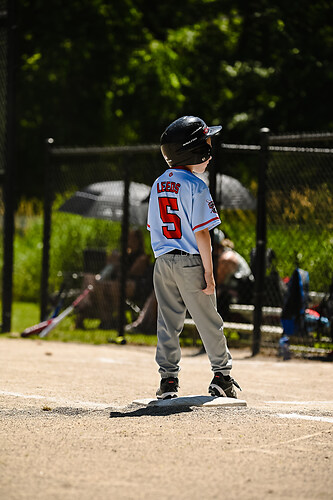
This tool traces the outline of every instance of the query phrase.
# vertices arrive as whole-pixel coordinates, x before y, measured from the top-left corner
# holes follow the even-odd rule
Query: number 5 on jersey
[[[159,204],[160,216],[163,222],[169,225],[163,225],[162,230],[165,237],[169,239],[179,239],[182,237],[181,226],[181,219],[177,214],[168,212],[168,207],[174,211],[179,211],[177,198],[171,197],[159,197],[158,200]],[[170,224],[174,224],[174,229],[168,229]]]

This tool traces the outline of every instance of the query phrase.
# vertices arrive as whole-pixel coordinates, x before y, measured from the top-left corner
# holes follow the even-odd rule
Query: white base
[[[238,399],[225,397],[202,396],[198,395],[189,395],[191,396],[180,397],[169,399],[161,400],[163,399],[151,399],[147,398],[134,400],[133,403],[139,405],[159,407],[182,406],[222,407],[246,407],[247,405],[246,401]]]

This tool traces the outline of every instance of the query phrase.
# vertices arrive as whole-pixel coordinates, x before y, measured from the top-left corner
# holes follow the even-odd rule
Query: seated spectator
[[[114,251],[108,256],[107,261],[109,265],[109,276],[102,281],[96,281],[94,274],[87,273],[84,277],[83,287],[86,288],[89,284],[93,285],[94,289],[78,309],[76,319],[76,328],[82,328],[84,319],[91,317],[98,317],[101,321],[99,328],[106,329],[116,327],[120,302],[121,268],[121,255],[119,251]],[[126,298],[137,303],[142,306],[146,297],[150,294],[152,287],[152,265],[150,261],[150,257],[145,253],[143,236],[141,230],[135,229],[130,231],[128,235],[127,264]]]
[[[216,281],[216,290],[218,310],[224,319],[228,318],[229,310],[229,306],[231,302],[246,303],[251,303],[253,290],[254,278],[250,266],[246,261],[234,248],[234,244],[230,239],[226,238],[224,234],[221,230],[215,229],[213,233],[213,239]]]
[[[140,302],[148,296],[152,288],[152,265],[150,261],[150,258],[145,252],[143,235],[140,229],[134,229],[129,231],[128,237],[127,258],[127,298]],[[115,281],[120,281],[121,277],[121,256],[119,252],[115,251],[109,256],[108,261],[114,267],[110,278]]]
[[[215,229],[213,234],[214,252],[217,256],[217,260],[216,283],[218,286],[223,285],[227,285],[230,281],[232,277],[239,279],[253,275],[249,265],[246,261],[239,253],[234,250],[234,244],[230,239],[226,238],[221,230]]]

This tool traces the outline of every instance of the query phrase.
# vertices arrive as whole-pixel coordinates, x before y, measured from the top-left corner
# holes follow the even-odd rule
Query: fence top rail
[[[269,151],[289,153],[302,153],[325,154],[333,154],[333,148],[317,148],[290,146],[268,146]],[[220,147],[224,150],[244,152],[256,152],[261,150],[261,146],[257,145],[248,145],[232,144],[228,144],[222,143]]]
[[[316,141],[322,141],[333,140],[333,133],[304,133],[296,134],[274,135],[269,135],[268,140],[269,144],[279,144],[288,142],[292,142],[299,141],[297,142]]]
[[[260,151],[261,147],[258,145],[250,145],[234,144],[222,143],[221,146],[221,148],[225,150],[238,151],[251,152],[255,152]]]
[[[160,145],[151,145],[123,146],[92,147],[75,147],[51,146],[49,150],[52,155],[57,156],[73,156],[92,155],[90,156],[99,155],[105,155],[128,154],[134,154],[148,152],[154,152],[160,150]]]
[[[93,155],[123,154],[124,153],[131,154],[160,151],[160,146],[156,144],[146,145],[122,146],[117,146],[95,147],[97,146],[79,147],[54,146],[51,141],[49,151],[54,156],[70,156]],[[260,151],[260,145],[225,144],[221,144],[222,149],[249,151]]]
[[[52,145],[49,150],[52,156],[87,156],[106,155],[129,154],[137,154],[149,152],[160,152],[160,146],[155,144],[150,145],[121,146],[91,147],[70,147],[56,146]],[[294,146],[275,146],[269,145],[269,151],[285,153],[301,153],[324,154],[333,154],[333,148],[318,148]],[[233,144],[221,143],[221,148],[226,151],[253,152],[259,152],[262,146],[256,145]]]
[[[333,154],[333,149],[331,148],[317,148],[303,147],[273,146],[269,146],[269,151],[279,152],[290,153],[294,153],[323,154]]]

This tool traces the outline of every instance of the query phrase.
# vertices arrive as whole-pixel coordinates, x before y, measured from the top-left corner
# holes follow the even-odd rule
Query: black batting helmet
[[[160,141],[162,154],[170,167],[177,166],[193,165],[202,163],[208,160],[211,156],[211,148],[206,139],[220,132],[223,126],[216,126],[208,127],[201,118],[193,116],[183,116],[170,124],[163,133]]]

